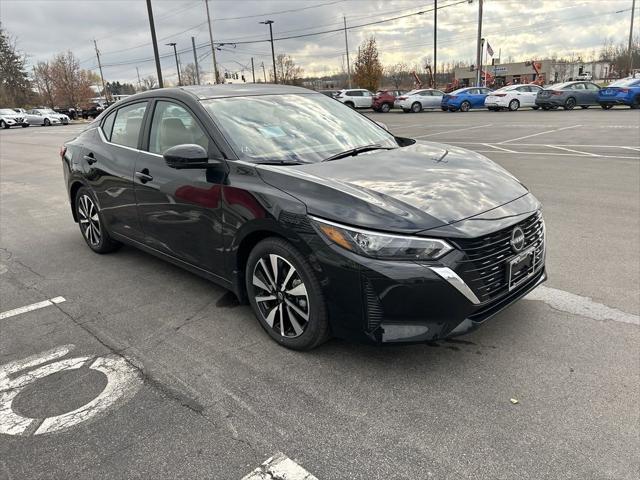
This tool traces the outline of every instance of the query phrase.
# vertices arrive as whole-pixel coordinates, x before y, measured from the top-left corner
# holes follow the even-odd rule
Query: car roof
[[[186,93],[200,100],[220,98],[250,96],[269,95],[298,94],[319,94],[318,92],[305,88],[287,85],[265,84],[219,84],[221,85],[193,86],[174,87],[150,90],[145,92],[130,96],[125,99],[127,103],[132,100],[152,97],[165,96],[179,96]]]

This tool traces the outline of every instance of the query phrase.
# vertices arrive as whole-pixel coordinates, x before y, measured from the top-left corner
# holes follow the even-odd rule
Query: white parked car
[[[344,89],[339,91],[335,99],[352,108],[371,108],[374,94],[366,89]]]
[[[8,129],[14,126],[20,126],[24,128],[30,126],[25,116],[11,109],[4,108],[0,110],[0,128]]]
[[[394,107],[401,108],[406,113],[411,112],[416,113],[420,112],[424,109],[440,109],[443,95],[444,97],[444,92],[434,89],[417,89],[395,98]]]
[[[27,119],[30,124],[46,126],[63,124],[66,125],[70,123],[70,119],[67,115],[58,113],[51,109],[41,108],[43,109],[34,109],[27,111]]]
[[[488,94],[484,104],[486,108],[493,111],[497,111],[503,109],[507,109],[515,111],[522,107],[530,107],[534,109],[540,108],[535,103],[537,95],[543,88],[534,84],[516,84],[503,87]]]

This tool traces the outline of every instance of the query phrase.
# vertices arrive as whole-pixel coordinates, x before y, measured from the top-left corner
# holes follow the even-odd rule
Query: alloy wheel
[[[460,109],[463,112],[467,112],[469,111],[471,106],[469,102],[465,101],[461,104]]]
[[[512,111],[516,111],[519,109],[520,105],[518,100],[514,99],[509,103],[509,110]]]
[[[270,328],[283,337],[292,338],[298,337],[303,334],[309,322],[310,310],[309,298],[306,287],[300,275],[290,262],[277,254],[269,254],[260,258],[254,267],[252,283],[256,290],[254,298],[263,319]]]
[[[386,113],[390,111],[390,105],[386,103],[383,103],[380,109],[383,113]]]
[[[576,105],[576,100],[572,97],[571,97],[566,101],[565,105],[565,109],[568,110],[572,110]]]
[[[78,200],[78,209],[79,221],[84,237],[91,246],[97,247],[100,243],[102,236],[102,232],[97,208],[91,198],[87,195],[82,195]]]

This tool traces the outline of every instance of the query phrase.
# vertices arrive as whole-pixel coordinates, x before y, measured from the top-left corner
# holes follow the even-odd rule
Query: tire
[[[446,107],[441,107],[441,110],[446,112],[447,110],[448,112],[448,108]]]
[[[463,112],[468,112],[471,108],[471,104],[467,101],[466,100],[462,102],[460,106],[460,111]]]
[[[408,109],[403,108],[403,112],[406,113],[410,113],[411,111],[412,110]]]
[[[449,112],[456,112],[458,109],[455,107],[449,107]]]
[[[574,109],[577,104],[576,99],[573,97],[569,97],[565,102],[564,106],[562,107],[566,110],[570,110]]]
[[[601,107],[604,110],[608,110],[612,108],[614,106],[610,104],[602,104]]]
[[[538,106],[532,106],[533,111],[534,110],[537,110],[541,108]]]
[[[636,109],[640,108],[640,95],[637,95],[634,99],[630,106],[631,109]]]
[[[87,187],[81,187],[77,192],[74,205],[79,227],[82,235],[89,248],[95,252],[100,254],[109,253],[116,250],[121,246],[120,242],[113,240],[106,229],[102,214],[98,209],[96,199]]]
[[[344,104],[350,108],[355,109],[355,104],[352,102],[345,102]]]
[[[509,102],[509,106],[508,107],[510,111],[517,111],[520,107],[520,102],[516,99],[514,99]]]
[[[547,111],[551,109],[551,107],[547,105],[543,105],[541,108],[543,109],[541,110]]]
[[[28,123],[20,125],[23,127],[21,128],[26,128],[30,126]]]
[[[247,263],[245,275],[245,285],[250,304],[259,322],[272,339],[285,347],[296,350],[311,350],[330,338],[328,317],[325,299],[318,280],[306,258],[293,246],[283,239],[272,237],[259,242],[250,253]],[[285,285],[280,282],[284,278]],[[295,291],[295,294],[286,293]]]
[[[383,113],[388,113],[391,109],[391,105],[387,103],[383,103],[380,107],[380,111]]]
[[[420,113],[422,110],[422,106],[420,102],[414,102],[411,106],[411,112],[414,113]]]
[[[46,127],[51,125],[51,123],[49,119],[47,118],[45,118],[43,122],[43,126],[45,126]]]
[[[584,105],[579,107],[582,109],[588,109],[589,107],[589,105]]]
[[[0,128],[7,129],[8,129],[11,127],[7,124],[2,120],[0,120]]]

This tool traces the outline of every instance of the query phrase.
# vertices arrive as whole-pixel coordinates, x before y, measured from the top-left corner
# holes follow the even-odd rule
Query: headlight
[[[437,239],[389,234],[358,229],[311,217],[312,223],[318,232],[327,240],[355,253],[369,257],[381,259],[406,260],[436,260],[454,249],[447,242]]]

